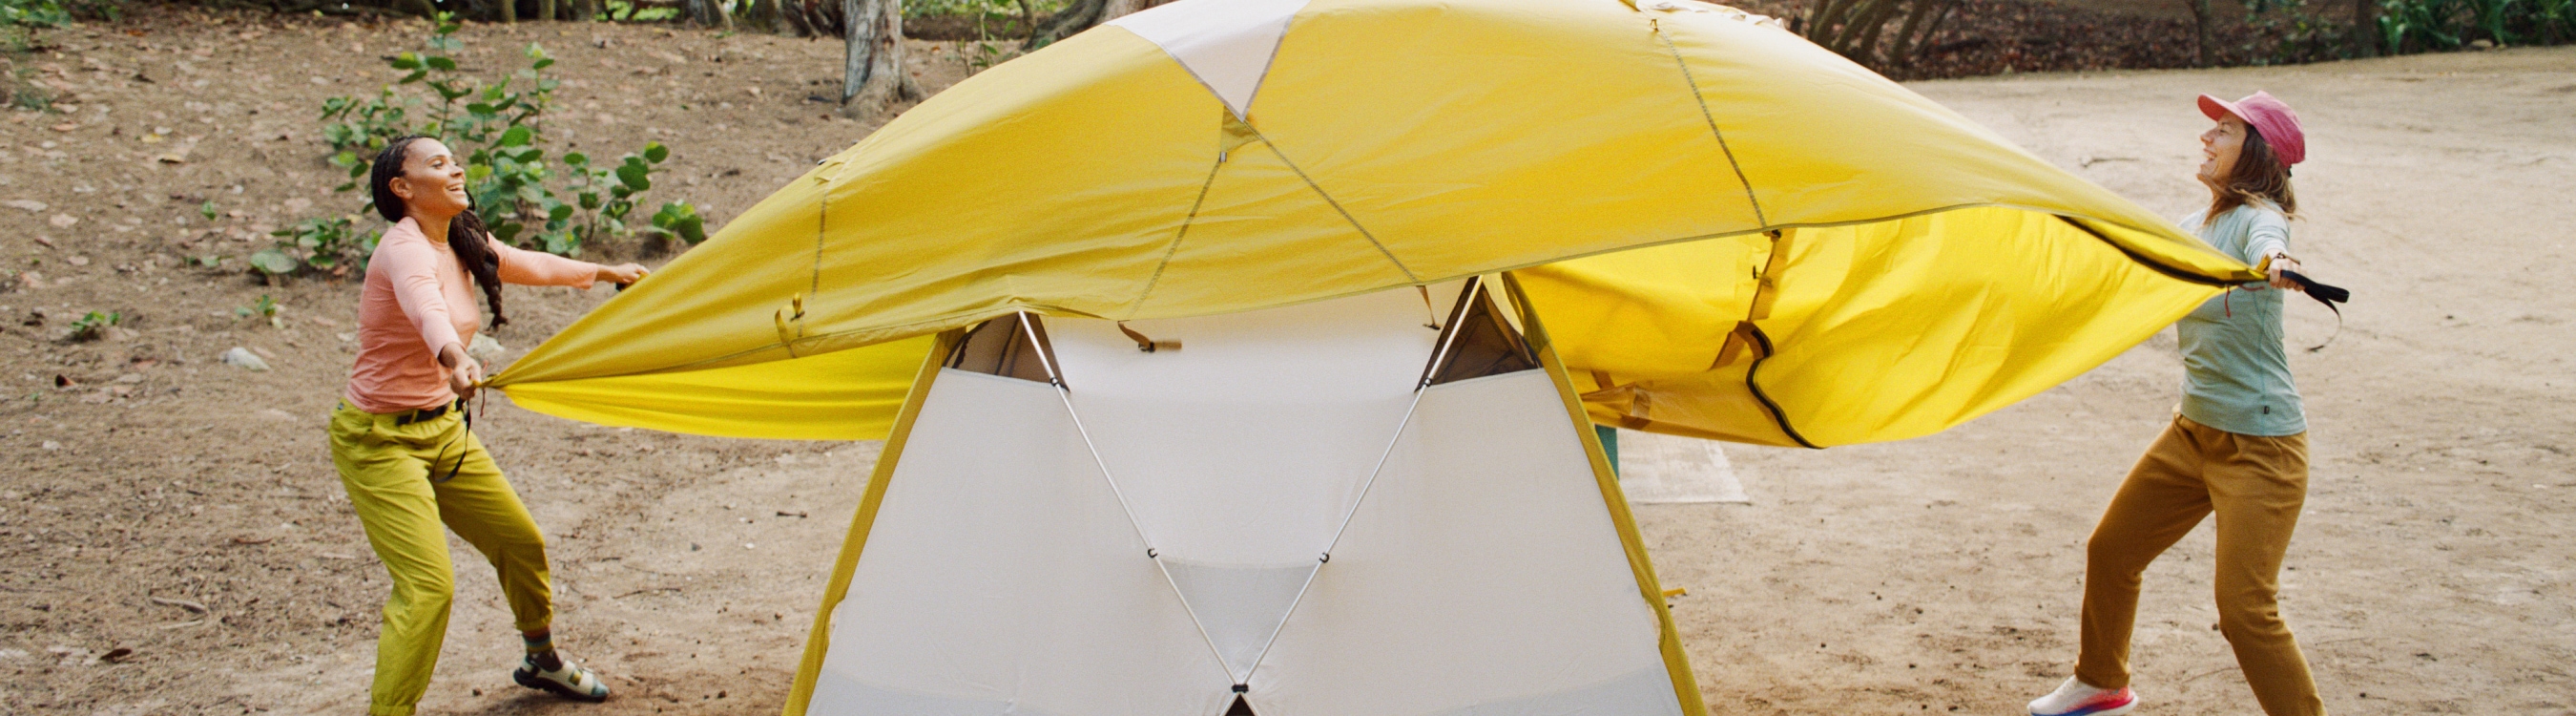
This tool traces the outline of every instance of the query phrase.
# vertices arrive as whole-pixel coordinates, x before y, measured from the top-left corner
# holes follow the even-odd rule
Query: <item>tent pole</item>
[[[1157,548],[1110,471],[1075,407],[1070,400],[1069,388],[1035,330],[1036,316],[1020,311],[1018,317],[1033,351],[1037,355],[1061,401],[1101,474],[1129,519],[1132,528],[1146,548],[1146,553],[1175,595],[1221,668],[1225,668],[1237,684],[1248,682],[1249,674],[1236,677],[1203,622],[1160,558]]]
[[[1329,564],[1330,553],[1344,534],[1372,489],[1417,410],[1424,393],[1455,343],[1458,323],[1453,320],[1418,384],[1407,410],[1372,471],[1364,483],[1324,551],[1320,554],[1318,567],[1310,573],[1273,632],[1265,641],[1263,648],[1240,681],[1247,684],[1263,662],[1288,620],[1292,618],[1324,564]],[[1471,278],[1461,296],[1461,305],[1479,298],[1483,288],[1481,277]]]

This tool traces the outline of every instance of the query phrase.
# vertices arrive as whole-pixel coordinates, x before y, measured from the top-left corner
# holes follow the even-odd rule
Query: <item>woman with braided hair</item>
[[[543,538],[513,488],[462,420],[464,403],[482,380],[483,368],[465,349],[482,325],[467,281],[480,287],[496,327],[503,324],[502,283],[588,287],[599,281],[630,283],[646,274],[636,263],[606,266],[505,246],[492,238],[469,204],[463,164],[437,139],[414,136],[393,140],[373,161],[370,185],[377,210],[392,225],[374,251],[366,273],[359,318],[359,349],[342,403],[333,414],[329,430],[332,457],[372,545],[391,576],[369,709],[372,716],[409,716],[426,689],[443,641],[453,590],[453,573],[442,523],[482,553],[495,569],[528,650],[514,677],[518,684],[592,702],[605,699],[609,691],[595,674],[557,655],[551,640],[552,602]]]

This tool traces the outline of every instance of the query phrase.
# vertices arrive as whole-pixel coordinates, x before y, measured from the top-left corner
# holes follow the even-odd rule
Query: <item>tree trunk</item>
[[[1912,56],[1915,45],[1922,40],[1927,29],[1925,25],[1935,10],[1945,4],[1944,0],[1914,0],[1911,8],[1886,56],[1885,67],[1891,70],[1907,70],[1913,65]]]
[[[844,35],[846,40],[844,89],[842,94],[843,114],[851,116],[871,114],[900,101],[919,99],[924,95],[906,71],[903,54],[900,0],[842,0]]]
[[[822,34],[812,23],[806,0],[775,0],[780,11],[787,24],[798,37],[810,38]]]
[[[730,30],[732,26],[731,18],[725,6],[724,0],[684,0],[684,13],[688,21],[700,27]]]
[[[1036,29],[1022,51],[1032,51],[1092,27],[1102,20],[1108,0],[1071,0],[1042,27]]]
[[[1102,14],[1097,22],[1104,22],[1133,13],[1145,8],[1141,0],[1106,0]]]
[[[516,0],[496,0],[499,21],[505,23],[516,23],[517,17]]]
[[[553,21],[558,19],[558,0],[538,0],[538,11],[536,18],[547,21]]]
[[[2376,0],[2353,0],[2353,25],[2347,42],[2359,56],[2367,57],[2381,55],[2379,28],[2377,20],[2380,3]]]
[[[2195,20],[2197,57],[2195,67],[2207,67],[2212,65],[2212,11],[2209,0],[2190,0],[2189,4]]]
[[[1932,48],[1936,46],[1935,40],[1948,20],[1962,3],[1960,0],[1947,0],[1917,41],[1917,49],[1913,52],[1913,57],[1907,60],[1909,66],[1928,56]]]
[[[744,24],[757,31],[769,34],[781,34],[783,25],[782,14],[778,0],[748,0],[743,19]]]

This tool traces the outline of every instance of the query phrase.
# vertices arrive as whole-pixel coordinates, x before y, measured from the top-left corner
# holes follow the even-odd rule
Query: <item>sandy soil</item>
[[[369,92],[382,78],[372,57],[416,45],[419,27],[172,25],[148,21],[60,32],[36,63],[77,111],[0,116],[0,200],[44,203],[42,210],[0,207],[0,267],[42,274],[0,293],[0,383],[0,624],[0,713],[356,713],[363,700],[384,583],[323,452],[323,419],[346,372],[355,286],[323,279],[266,288],[241,275],[180,267],[177,256],[250,250],[237,236],[352,202],[337,194],[309,113],[324,96]],[[2567,268],[2576,157],[2576,49],[2405,58],[2286,69],[2014,78],[1914,85],[2062,165],[2173,215],[2193,208],[2194,93],[2270,90],[2301,108],[2313,128],[2297,251],[2321,277],[2359,295],[2333,347],[2295,357],[2314,422],[2314,495],[2285,577],[2285,607],[2337,712],[2576,713],[2576,552],[2563,538],[2576,498],[2570,464]],[[1639,513],[1667,584],[1692,590],[1674,602],[1705,692],[1717,713],[2009,712],[2063,675],[2071,658],[2082,539],[2128,463],[2166,419],[2178,373],[2169,338],[2160,338],[2057,390],[1932,439],[1818,452],[1729,448],[1753,505],[1645,506]],[[731,441],[592,427],[532,414],[496,399],[478,425],[554,541],[562,642],[620,689],[606,706],[563,705],[508,684],[516,644],[486,565],[461,559],[459,604],[425,713],[772,713],[782,697],[875,444]],[[470,28],[468,66],[496,67],[525,41],[543,41],[565,61],[558,135],[597,153],[659,138],[677,150],[658,196],[693,198],[720,220],[869,130],[803,98],[831,83],[838,49],[825,43],[621,27]],[[2252,712],[2209,608],[2205,530],[2155,568],[2141,620],[2139,685],[2158,715]],[[513,324],[498,333],[515,356],[605,296],[512,288]],[[86,344],[59,340],[71,318],[87,310],[124,310],[133,334]],[[924,83],[944,87],[965,72],[953,51],[915,45]],[[2292,340],[2312,345],[2335,330],[2322,308],[2293,308]],[[264,293],[286,305],[283,330],[232,315]],[[213,360],[233,345],[267,352],[276,371],[250,373]],[[193,148],[183,164],[161,164],[148,132]],[[208,225],[193,208],[209,198],[230,215]]]

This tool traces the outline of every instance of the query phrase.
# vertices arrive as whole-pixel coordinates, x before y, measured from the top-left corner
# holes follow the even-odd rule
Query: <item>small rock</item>
[[[70,132],[81,128],[77,123],[64,123],[55,125],[50,128],[58,132]]]
[[[18,649],[0,649],[0,661],[13,660],[29,656],[29,652]]]
[[[222,353],[219,359],[223,363],[233,365],[254,371],[267,371],[271,368],[262,358],[243,347],[234,347]]]
[[[79,218],[66,214],[56,214],[48,220],[48,223],[55,228],[70,228],[79,222]]]
[[[32,213],[41,213],[47,209],[48,205],[41,202],[21,199],[22,200],[11,200],[4,202],[0,202],[0,206],[20,209]]]
[[[61,449],[61,444],[56,441],[47,440],[41,443],[41,449],[49,451],[53,451]]]
[[[65,257],[65,262],[75,266],[87,266],[91,261],[88,257],[79,255]]]
[[[275,420],[292,422],[295,419],[293,415],[283,410],[272,408],[260,410],[259,415],[264,418]]]
[[[488,364],[498,360],[506,351],[505,347],[496,340],[487,335],[478,333],[472,340],[467,350],[468,355],[477,361]]]

